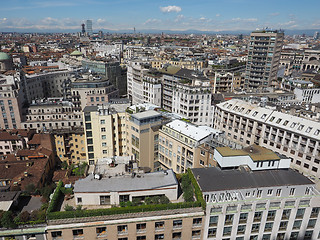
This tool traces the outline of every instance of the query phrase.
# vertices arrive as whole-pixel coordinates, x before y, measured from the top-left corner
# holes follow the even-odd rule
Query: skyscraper
[[[262,30],[258,31],[251,32],[250,39],[248,49],[248,60],[246,68],[245,85],[245,89],[259,89],[270,86],[274,86],[276,84],[278,67],[279,66],[281,51],[283,43],[284,35],[283,31],[274,30]]]
[[[86,23],[86,29],[87,33],[89,36],[93,34],[92,25],[92,20],[87,20]]]

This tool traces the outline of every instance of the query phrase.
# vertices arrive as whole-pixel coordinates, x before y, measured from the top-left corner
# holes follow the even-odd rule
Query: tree
[[[16,225],[13,220],[13,215],[11,211],[6,211],[2,216],[1,221],[1,225],[6,228],[15,228],[16,226]]]
[[[29,221],[30,216],[29,212],[25,211],[19,214],[19,218],[20,222],[25,222]]]
[[[65,204],[64,210],[67,211],[74,211],[74,207],[71,206],[67,204],[66,206]]]

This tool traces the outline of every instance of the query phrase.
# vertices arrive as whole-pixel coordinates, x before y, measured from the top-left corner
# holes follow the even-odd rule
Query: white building
[[[305,174],[319,178],[320,174],[320,123],[315,121],[310,120],[277,111],[273,109],[259,106],[240,100],[233,99],[216,105],[214,124],[215,128],[225,132],[226,137],[246,146],[256,144],[267,148],[291,158],[291,166],[296,169]]]
[[[214,158],[217,162],[220,168],[225,169],[231,168],[235,168],[241,166],[248,166],[252,170],[259,170],[282,169],[286,169],[290,168],[291,159],[287,157],[277,154],[270,150],[260,146],[256,145],[252,145],[248,147],[241,149],[232,149],[228,147],[217,147],[214,151]]]
[[[286,170],[282,169],[262,171],[228,170],[220,170],[216,168],[200,168],[191,170],[199,185],[206,202],[206,218],[204,224],[204,235],[203,239],[235,239],[239,240],[252,239],[266,240],[283,239],[318,239],[320,227],[319,213],[320,209],[320,197],[319,193],[315,188],[315,184],[306,177],[291,169]]]

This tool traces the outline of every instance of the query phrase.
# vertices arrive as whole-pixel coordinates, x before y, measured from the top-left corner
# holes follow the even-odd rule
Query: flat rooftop
[[[191,169],[194,175],[198,182],[200,187],[203,192],[217,191],[232,190],[245,189],[256,188],[269,187],[284,186],[299,185],[314,184],[311,180],[299,173],[291,169],[283,169],[260,171],[256,171],[250,172],[243,170],[221,170],[212,166],[211,168],[197,168]]]
[[[110,177],[102,178],[99,180],[94,178],[94,175],[90,175],[84,179],[77,180],[74,187],[74,193],[80,193],[111,192],[134,191],[154,189],[162,188],[163,187],[174,186],[178,184],[176,177],[172,170],[165,171],[148,173],[137,173],[135,177],[123,175],[125,176]]]
[[[155,117],[160,117],[161,115],[161,114],[153,110],[148,110],[150,111],[146,111],[138,113],[133,114],[130,116],[139,120]]]
[[[257,145],[252,145],[250,146],[240,150],[232,149],[229,147],[217,147],[216,149],[223,157],[240,156],[249,156],[251,157],[253,161],[261,161],[280,160],[280,157],[275,153],[273,151]]]
[[[196,140],[197,141],[199,141],[205,138],[211,134],[217,132],[215,129],[207,127],[203,128],[199,126],[199,127],[195,125],[179,120],[175,120],[165,125],[168,127],[189,137]]]

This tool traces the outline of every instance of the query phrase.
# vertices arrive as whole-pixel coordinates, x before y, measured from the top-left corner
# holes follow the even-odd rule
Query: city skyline
[[[137,32],[145,30],[160,30],[183,31],[189,30],[208,31],[250,31],[267,27],[275,29],[295,30],[320,29],[320,18],[317,14],[317,10],[320,5],[319,1],[311,0],[308,5],[301,5],[301,1],[278,1],[272,0],[264,5],[257,1],[249,0],[238,0],[216,1],[201,0],[196,2],[186,1],[163,1],[151,2],[143,0],[127,1],[129,0],[109,1],[96,0],[92,1],[83,0],[77,1],[72,0],[60,1],[39,1],[31,0],[27,1],[15,0],[3,2],[0,11],[0,31],[16,31],[20,32],[37,31],[55,32],[60,31],[73,32],[81,30],[81,23],[85,23],[86,19],[92,19],[94,32],[101,30],[121,31],[136,28]]]

